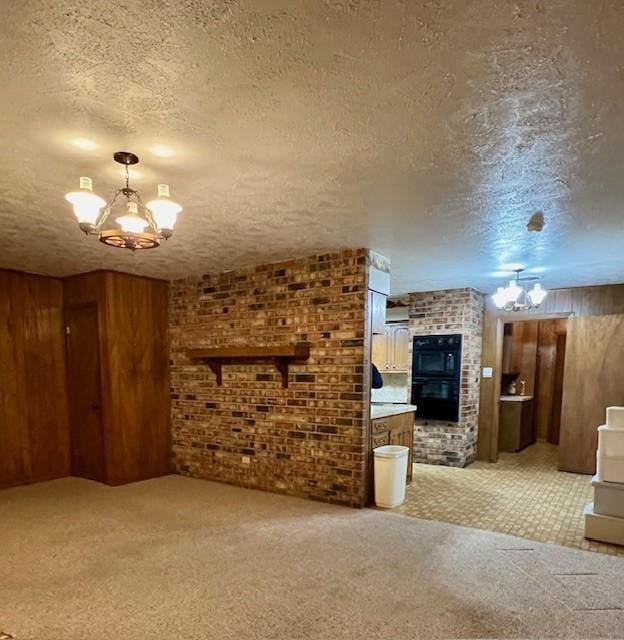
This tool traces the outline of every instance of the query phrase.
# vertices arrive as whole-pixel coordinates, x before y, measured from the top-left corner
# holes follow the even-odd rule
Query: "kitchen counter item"
[[[533,396],[528,395],[522,396],[524,395],[500,395],[500,401],[505,402],[524,402],[532,400]]]
[[[371,420],[397,415],[405,413],[415,412],[417,409],[416,405],[406,404],[376,403],[371,403],[371,407],[370,416]]]

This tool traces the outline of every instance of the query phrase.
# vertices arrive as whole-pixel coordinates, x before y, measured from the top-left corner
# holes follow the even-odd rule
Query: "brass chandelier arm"
[[[137,200],[141,206],[145,217],[151,227],[154,231],[154,232],[158,237],[163,238],[163,237],[158,231],[158,229],[154,219],[150,210],[145,206],[139,193],[136,190],[134,194]]]
[[[122,192],[122,190],[118,189],[110,201],[105,207],[101,213],[94,226],[91,233],[95,235],[99,234],[110,215],[112,209],[117,199]]]

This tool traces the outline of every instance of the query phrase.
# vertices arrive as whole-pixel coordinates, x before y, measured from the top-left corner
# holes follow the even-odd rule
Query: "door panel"
[[[603,316],[588,316],[569,319],[566,339],[559,455],[559,470],[589,474],[595,474],[597,441],[597,427],[605,422],[606,408],[615,405],[624,406],[624,386],[621,381],[624,370],[624,314]]]
[[[393,353],[393,358],[392,369],[399,371],[408,371],[408,354],[410,338],[410,333],[408,327],[404,326],[398,326],[394,328]]]
[[[548,434],[548,442],[559,445],[562,402],[565,357],[566,341],[566,333],[558,333],[556,340],[556,348],[554,378],[553,387],[552,410],[550,424]]]
[[[389,342],[387,333],[382,334],[377,334],[372,336],[372,361],[380,372],[385,371],[389,369],[389,352],[388,348]]]
[[[372,328],[372,334],[382,334],[385,332],[386,314],[386,308],[387,296],[381,294],[372,290],[370,293],[371,308]]]
[[[98,312],[97,303],[68,309],[67,320],[69,329],[68,340],[68,383],[70,407],[72,468],[73,475],[100,481],[105,481],[104,450],[101,411],[101,393]]]

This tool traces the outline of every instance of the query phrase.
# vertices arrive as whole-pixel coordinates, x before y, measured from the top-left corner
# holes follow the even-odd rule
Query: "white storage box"
[[[391,508],[396,507],[403,503],[405,498],[406,478],[409,448],[404,446],[386,445],[373,449],[374,459],[374,474],[375,502],[377,506],[384,508]]]
[[[589,503],[584,510],[585,526],[585,537],[591,539],[603,542],[619,545],[624,545],[624,519],[599,514],[595,513],[593,503]]]
[[[609,428],[613,429],[617,429],[624,430],[624,407],[608,407],[606,411],[606,424]]]
[[[597,475],[592,480],[592,485],[594,488],[594,498],[593,509],[595,514],[605,515],[620,518],[624,518],[624,483],[603,482],[598,479]]]
[[[624,429],[614,429],[605,425],[598,427],[598,449],[602,455],[609,457],[624,457]]]
[[[610,457],[603,454],[599,449],[597,453],[597,468],[596,475],[599,480],[605,482],[624,483],[624,457]]]

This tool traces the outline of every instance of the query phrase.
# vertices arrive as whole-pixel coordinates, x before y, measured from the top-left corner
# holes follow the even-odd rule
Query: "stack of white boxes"
[[[606,424],[598,427],[597,473],[591,481],[594,488],[594,502],[587,505],[584,512],[585,518],[585,537],[614,544],[624,545],[624,407],[608,407]]]

